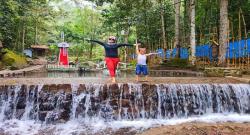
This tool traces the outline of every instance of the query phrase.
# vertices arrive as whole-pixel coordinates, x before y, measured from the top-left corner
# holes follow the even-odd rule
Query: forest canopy
[[[87,56],[91,58],[99,57],[103,53],[99,47],[84,41],[84,37],[93,39],[106,40],[107,36],[114,35],[118,37],[118,42],[122,42],[135,43],[135,40],[138,39],[144,42],[149,51],[153,51],[159,48],[171,49],[178,46],[185,47],[191,47],[191,40],[195,38],[195,45],[200,45],[208,43],[212,39],[219,43],[220,37],[220,27],[221,21],[220,12],[223,6],[222,4],[227,4],[226,8],[228,15],[229,40],[242,39],[249,37],[250,21],[250,1],[248,0],[182,0],[90,0],[86,1],[82,0],[19,0],[5,0],[0,2],[0,40],[6,48],[20,52],[34,44],[55,45],[63,40],[69,42],[72,46],[69,52],[75,56]],[[195,14],[193,25],[190,22],[192,18],[192,8]],[[192,26],[195,26],[193,31],[195,35],[192,39]],[[64,39],[61,37],[64,32]]]

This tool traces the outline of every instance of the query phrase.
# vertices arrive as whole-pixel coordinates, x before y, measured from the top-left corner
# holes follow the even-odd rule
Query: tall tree
[[[175,47],[177,48],[176,57],[178,57],[179,59],[180,55],[180,7],[181,3],[180,2],[182,1],[178,0],[174,0],[175,12]]]
[[[160,9],[161,23],[162,36],[163,44],[163,48],[167,48],[166,34],[165,27],[164,11],[164,7],[163,9],[164,3],[163,4],[162,0],[159,0],[160,5]]]
[[[219,51],[219,63],[220,65],[225,66],[226,62],[226,56],[225,58],[226,54],[227,47],[228,35],[229,27],[228,23],[229,25],[228,16],[228,0],[220,0],[220,25],[219,42],[219,46],[220,44]]]
[[[190,39],[191,50],[192,62],[193,66],[195,64],[195,60],[196,46],[195,31],[195,0],[190,0],[190,24],[191,28]]]

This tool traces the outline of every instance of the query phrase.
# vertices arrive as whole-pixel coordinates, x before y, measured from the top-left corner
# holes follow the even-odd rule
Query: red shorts
[[[111,77],[115,77],[116,73],[116,69],[118,64],[120,61],[120,59],[118,58],[106,57],[105,59],[107,67],[109,71]]]

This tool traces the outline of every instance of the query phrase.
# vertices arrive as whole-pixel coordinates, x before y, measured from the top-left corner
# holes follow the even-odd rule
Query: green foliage
[[[135,68],[137,63],[137,60],[135,59],[130,61],[130,66],[133,68]]]
[[[134,43],[136,39],[144,42],[149,51],[154,51],[159,48],[163,48],[163,41],[161,25],[161,11],[164,10],[164,20],[167,44],[168,50],[173,43],[174,33],[174,6],[172,0],[87,0],[95,3],[95,6],[81,6],[81,0],[64,1],[64,0],[3,0],[0,3],[0,39],[5,47],[20,53],[24,49],[29,47],[33,44],[56,44],[63,41],[60,36],[61,31],[65,33],[64,41],[68,42],[72,45],[69,49],[69,53],[71,57],[80,57],[85,60],[95,60],[103,59],[103,48],[84,42],[84,38],[104,40],[110,35],[114,35],[118,37],[118,42],[125,42],[127,38],[129,43]],[[208,43],[212,36],[217,40],[219,36],[219,0],[196,0],[196,24],[197,44],[203,44]],[[229,0],[229,12],[230,28],[234,33],[229,34],[237,39],[244,36],[244,27],[242,17],[241,20],[241,29],[238,28],[239,24],[238,14],[241,8],[246,24],[246,29],[249,30],[250,26],[250,18],[249,14],[250,0]],[[189,0],[185,0],[181,2],[181,24],[180,29],[182,46],[189,47],[190,22],[189,9]],[[58,55],[58,49],[55,45],[49,48],[53,55]],[[128,37],[122,33],[121,31],[127,31]],[[10,58],[7,63],[11,63]],[[71,2],[70,4],[66,2]]]
[[[92,45],[88,42],[85,42],[84,38],[97,39],[101,40],[104,35],[102,35],[103,31],[102,26],[102,20],[100,12],[98,9],[94,9],[90,7],[82,7],[77,4],[81,2],[76,0],[77,1],[74,1],[71,9],[69,11],[69,5],[65,5],[64,1],[59,2],[59,7],[61,10],[63,17],[59,18],[56,18],[57,24],[57,30],[60,34],[60,32],[64,32],[65,36],[64,41],[70,43],[69,52],[69,56],[75,58],[73,57],[78,57],[85,60],[91,60],[93,57],[93,60],[98,59],[101,54],[103,54],[103,50],[101,51],[95,51],[99,46]],[[53,54],[58,54],[57,50],[53,49],[52,50]],[[93,56],[90,58],[91,54]],[[75,4],[76,8],[74,6]],[[75,60],[70,60],[73,61]]]
[[[0,61],[0,70],[4,69],[5,65]]]
[[[59,53],[59,49],[57,45],[50,45],[49,48],[49,52],[53,53],[50,55],[54,55],[52,56],[56,55],[56,57]]]
[[[206,70],[205,68],[204,72],[207,77],[224,77],[224,71],[223,70],[218,68],[219,69],[212,69]]]
[[[1,60],[3,65],[9,66],[13,69],[18,69],[23,68],[27,66],[27,62],[25,57],[17,54],[14,52],[7,49],[5,49],[6,53],[3,56]]]
[[[186,59],[175,58],[171,59],[163,63],[162,65],[169,67],[184,68],[189,68],[190,67],[189,63],[187,59]]]
[[[126,0],[118,0],[113,3],[110,7],[105,9],[102,14],[104,18],[104,25],[111,33],[115,33],[119,37],[122,42],[124,42],[124,36],[120,34],[122,30],[129,31],[129,42],[134,43],[136,38],[144,42],[146,46],[152,50],[158,49],[159,45],[159,41],[162,41],[161,20],[160,11],[163,7],[164,13],[165,21],[164,19],[165,26],[165,30],[167,33],[166,37],[170,44],[172,36],[173,38],[174,32],[173,34],[174,28],[173,7],[170,1],[165,1],[161,4],[155,1],[147,0],[142,1]]]
[[[20,1],[12,0],[2,0],[0,3],[0,39],[3,43],[3,44],[6,48],[13,49],[16,51],[22,52],[23,49],[30,47],[30,45],[35,44],[47,44],[48,37],[49,33],[48,32],[50,28],[49,29],[48,24],[53,18],[53,12],[47,0]]]

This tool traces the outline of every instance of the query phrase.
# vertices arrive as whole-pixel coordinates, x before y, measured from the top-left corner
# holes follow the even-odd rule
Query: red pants
[[[115,77],[116,71],[117,66],[120,60],[119,59],[119,58],[106,57],[105,59],[107,67],[109,71],[111,77]]]

